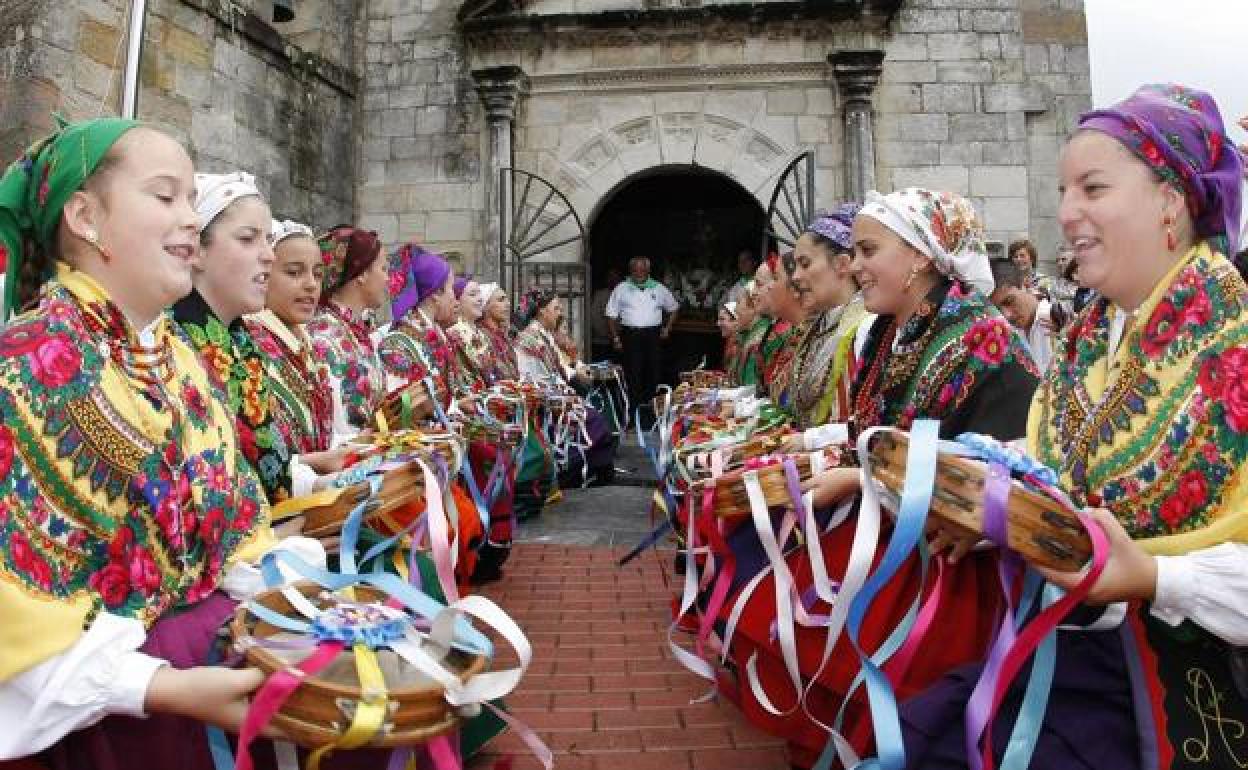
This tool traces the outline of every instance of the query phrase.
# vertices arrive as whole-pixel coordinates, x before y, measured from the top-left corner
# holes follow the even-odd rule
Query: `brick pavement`
[[[690,700],[707,692],[705,684],[673,659],[666,643],[672,591],[664,581],[665,563],[652,551],[622,569],[614,564],[624,549],[598,546],[522,543],[513,552],[503,580],[482,592],[505,608],[525,631],[534,647],[534,661],[517,691],[506,701],[515,714],[540,734],[554,752],[556,770],[788,770],[783,742],[752,728],[730,703],[690,704]],[[520,770],[541,767],[518,738],[505,733],[469,765],[469,770],[488,770],[497,766]],[[500,665],[515,665],[509,649],[499,660]]]

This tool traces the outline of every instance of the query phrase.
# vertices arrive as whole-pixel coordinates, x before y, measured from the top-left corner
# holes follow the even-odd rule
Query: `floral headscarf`
[[[194,175],[196,190],[195,208],[200,220],[199,229],[201,233],[208,228],[217,217],[236,200],[246,197],[264,198],[255,183],[255,177],[247,172],[238,171],[224,174],[198,173]]]
[[[426,250],[416,242],[408,242],[395,251],[390,258],[390,293],[393,317],[396,321],[403,318],[411,309],[418,306],[426,299],[442,289],[451,271],[450,265],[443,256]]]
[[[341,224],[319,238],[319,245],[326,270],[323,279],[322,304],[328,304],[335,292],[369,269],[381,253],[381,243],[376,232],[362,230]]]
[[[514,324],[518,330],[524,330],[540,311],[558,297],[556,293],[540,289],[530,289],[522,295],[514,319]]]
[[[4,301],[0,313],[0,321],[7,319],[14,309],[18,271],[31,245],[45,247],[52,241],[65,203],[95,170],[108,151],[125,132],[138,125],[137,121],[115,118],[102,118],[69,124],[56,115],[57,127],[55,132],[31,145],[7,170],[0,180],[0,270],[4,273],[3,292]]]
[[[984,244],[984,228],[971,203],[960,195],[947,192],[935,192],[919,188],[907,188],[884,196],[874,191],[869,192],[859,215],[872,217],[887,227],[913,247],[928,257],[941,273],[974,287],[986,296],[992,293],[994,285],[989,259]]]
[[[1078,128],[1097,130],[1118,140],[1185,196],[1197,234],[1213,240],[1215,249],[1229,256],[1237,253],[1243,176],[1243,160],[1227,136],[1221,115],[1212,97],[1206,92],[1174,84],[1144,85],[1127,99],[1106,109],[1092,111],[1081,116]]]
[[[853,245],[852,236],[852,227],[854,219],[862,208],[860,204],[853,202],[844,202],[831,211],[823,211],[817,212],[814,218],[806,227],[806,231],[823,237],[830,241],[838,248],[844,251],[850,251]]]

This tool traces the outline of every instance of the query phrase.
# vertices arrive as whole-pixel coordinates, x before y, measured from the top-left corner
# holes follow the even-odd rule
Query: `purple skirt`
[[[176,715],[153,714],[144,719],[122,716],[109,716],[93,726],[70,734],[42,755],[50,770],[129,770],[140,767],[146,770],[214,770],[205,725],[198,721]],[[162,619],[152,627],[140,652],[169,661],[174,668],[184,669],[206,664],[218,639],[218,631],[233,614],[236,603],[222,593],[215,593],[190,609]],[[356,768],[385,768],[390,752],[381,750],[358,750],[332,753],[322,765],[326,770]],[[272,745],[264,740],[254,743],[251,750],[257,768],[276,768]]]
[[[1058,633],[1056,666],[1047,709],[1031,763],[1031,770],[1130,769],[1141,766],[1139,737],[1134,716],[1131,689],[1121,636],[1114,631]],[[965,734],[966,706],[983,665],[975,664],[958,668],[924,692],[901,705],[901,713],[908,768],[963,770],[968,767]],[[1008,742],[1031,669],[1024,668],[1007,694],[994,723],[993,748],[998,764]]]

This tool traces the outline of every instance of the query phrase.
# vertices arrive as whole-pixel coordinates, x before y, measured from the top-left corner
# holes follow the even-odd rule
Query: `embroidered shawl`
[[[736,364],[736,378],[738,383],[742,385],[757,385],[762,383],[762,359],[761,346],[770,328],[772,322],[770,318],[759,317],[746,329],[738,332],[738,346]]]
[[[189,295],[175,304],[172,314],[211,376],[225,391],[227,401],[236,416],[236,428],[243,455],[257,472],[270,503],[277,503],[290,497],[292,484],[290,472],[291,450],[273,418],[272,398],[264,356],[256,346],[241,317],[226,326],[214,313],[199,293],[193,289]]]
[[[855,434],[875,425],[889,425],[906,429],[919,417],[940,419],[942,437],[952,437],[969,429],[1011,441],[1024,435],[1026,420],[1025,410],[1038,380],[1035,368],[1018,333],[982,294],[947,278],[932,288],[919,310],[899,331],[894,316],[876,317],[869,332],[851,394],[851,432]]]
[[[515,348],[504,327],[496,329],[481,323],[480,327],[491,348],[489,381],[493,383],[502,380],[519,380],[519,375],[518,365]]]
[[[337,384],[346,424],[360,430],[370,429],[375,412],[386,394],[385,374],[372,338],[370,323],[347,307],[330,300],[307,325],[307,331],[315,357],[324,363],[331,381]]]
[[[449,407],[458,377],[455,355],[450,340],[443,329],[427,317],[423,311],[416,307],[399,321],[393,324],[380,343],[379,352],[385,372],[391,377],[405,385],[431,379],[442,395],[442,407]]]
[[[195,354],[164,316],[155,325],[156,348],[146,348],[121,311],[87,275],[61,266],[57,278],[44,287],[39,306],[0,329],[0,627],[0,682],[71,647],[100,610],[151,624],[167,612],[196,602],[216,590],[228,560],[254,555],[271,544],[266,501],[252,469],[239,453],[231,410]]]
[[[491,371],[493,367],[493,349],[486,333],[477,324],[467,322],[462,319],[445,331],[455,352],[457,380],[456,387],[458,392],[477,392],[483,389],[492,379]]]
[[[764,392],[769,395],[773,403],[783,408],[788,406],[788,390],[791,379],[791,370],[797,345],[803,337],[808,327],[804,324],[795,325],[785,320],[776,320],[770,326],[760,346],[762,384]]]
[[[558,351],[549,333],[537,321],[531,321],[517,336],[515,343],[516,353],[528,356],[541,365],[545,372],[545,377],[565,383],[563,364]]]
[[[1028,434],[1031,453],[1060,473],[1061,481],[1077,503],[1108,508],[1140,544],[1152,553],[1174,554],[1248,536],[1248,364],[1248,287],[1230,261],[1201,243],[1184,257],[1137,311],[1136,320],[1111,360],[1107,344],[1114,308],[1103,298],[1091,303],[1063,336],[1031,410]]]
[[[332,441],[333,404],[325,365],[313,355],[310,342],[303,327],[290,328],[270,311],[266,310],[247,319],[247,327],[258,348],[264,355],[271,390],[274,422],[287,445],[300,455],[328,450]]]
[[[792,366],[791,402],[790,407],[803,429],[831,422],[843,422],[849,414],[849,387],[852,376],[853,344],[857,330],[866,313],[860,297],[856,297],[846,304],[822,313],[797,347]]]

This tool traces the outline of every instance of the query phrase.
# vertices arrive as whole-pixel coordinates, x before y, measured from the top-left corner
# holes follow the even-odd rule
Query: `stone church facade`
[[[525,255],[528,260],[579,261],[601,211],[629,183],[661,170],[693,169],[725,178],[767,208],[779,175],[802,152],[817,207],[875,189],[919,185],[965,193],[977,203],[995,240],[1029,232],[1049,259],[1057,245],[1055,160],[1064,136],[1091,100],[1083,0],[342,0],[296,0],[294,22],[272,23],[267,0],[150,0],[139,112],[190,142],[198,168],[255,170],[279,214],[325,225],[351,220],[377,230],[389,244],[413,238],[450,254],[481,276],[498,277],[511,242],[542,233],[555,247]],[[0,23],[0,150],[8,156],[45,126],[52,107],[76,117],[116,110],[126,3],[121,0],[23,0]],[[505,176],[504,167],[536,175]],[[549,201],[530,193],[554,190]]]

